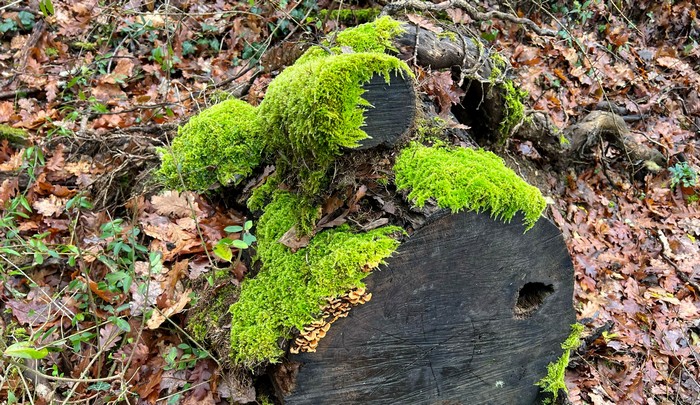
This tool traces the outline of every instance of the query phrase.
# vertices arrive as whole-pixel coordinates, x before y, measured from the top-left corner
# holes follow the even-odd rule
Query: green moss
[[[292,328],[302,329],[319,315],[325,297],[335,297],[351,289],[363,285],[362,280],[367,274],[363,269],[376,267],[396,249],[398,242],[389,235],[402,230],[396,227],[386,227],[359,234],[352,233],[347,225],[317,234],[307,246],[294,253],[278,241],[283,234],[298,222],[299,208],[306,205],[303,198],[284,191],[276,191],[273,200],[266,208],[258,224],[258,258],[262,265],[260,273],[254,278],[243,282],[240,298],[230,309],[232,317],[231,330],[232,354],[236,363],[251,366],[267,361],[275,362],[284,354],[279,345],[280,339],[291,337]]]
[[[547,403],[556,403],[560,390],[568,392],[565,382],[565,372],[570,360],[571,352],[579,347],[581,343],[581,336],[584,326],[578,323],[571,325],[572,332],[561,346],[564,352],[560,358],[554,363],[550,363],[547,367],[547,375],[535,384],[541,388],[543,392],[548,393],[552,395],[552,399],[544,402]]]
[[[228,284],[216,292],[216,296],[205,302],[198,303],[192,311],[187,323],[187,329],[198,342],[203,342],[208,341],[213,331],[222,327],[220,321],[222,315],[226,313],[230,304],[239,295],[238,287],[232,284]]]
[[[416,133],[418,142],[430,144],[442,142],[446,139],[447,122],[443,119],[437,116],[430,119],[421,118],[417,120],[416,129]]]
[[[362,24],[356,27],[347,29],[339,33],[336,38],[337,45],[350,47],[355,52],[359,52],[384,53],[388,50],[396,50],[392,43],[393,39],[406,31],[401,27],[401,23],[387,16],[384,16],[370,23]]]
[[[6,139],[13,144],[24,145],[27,140],[27,134],[25,130],[17,128],[12,127],[8,125],[0,124],[0,140]]]
[[[503,145],[512,134],[511,132],[526,119],[524,103],[527,99],[528,93],[516,86],[512,80],[505,78],[505,74],[509,67],[508,63],[499,53],[493,53],[490,55],[491,61],[491,72],[489,78],[492,88],[497,90],[502,94],[504,107],[503,116],[499,125],[497,139],[497,144]]]
[[[246,204],[249,210],[254,211],[261,211],[270,200],[274,191],[276,190],[280,182],[278,175],[274,175],[267,178],[264,183],[256,187],[247,201]]]
[[[407,65],[395,57],[380,53],[372,52],[347,53],[335,55],[324,55],[315,47],[309,51],[294,65],[284,70],[269,86],[265,98],[258,109],[258,125],[265,128],[267,148],[280,156],[277,160],[277,170],[284,174],[286,184],[290,173],[294,173],[290,183],[300,189],[304,195],[316,195],[325,186],[326,172],[343,148],[358,147],[358,142],[368,136],[361,128],[364,123],[364,110],[371,106],[361,97],[364,91],[362,85],[370,80],[375,74],[384,76],[389,83],[389,73],[410,74]]]
[[[437,34],[437,38],[441,39],[446,38],[450,40],[451,41],[457,41],[457,36],[455,32],[447,30],[445,30]]]
[[[382,10],[379,8],[365,8],[363,9],[352,9],[330,10],[324,9],[319,11],[319,17],[323,20],[327,19],[332,20],[337,20],[343,23],[366,23],[376,18]]]
[[[499,126],[499,143],[503,143],[511,136],[511,132],[525,119],[525,108],[523,103],[527,99],[528,93],[515,85],[513,81],[509,80],[505,80],[500,86],[502,88],[504,97],[504,115]]]
[[[511,170],[505,166],[501,158],[490,152],[465,148],[436,146],[431,148],[415,142],[400,152],[394,167],[396,176],[395,183],[399,190],[410,189],[408,198],[414,201],[417,206],[422,207],[428,199],[434,198],[440,208],[449,208],[454,212],[464,209],[480,212],[488,209],[492,216],[507,221],[511,220],[517,211],[523,212],[526,229],[532,228],[547,204],[538,189],[529,185]]]
[[[235,184],[252,173],[252,171],[260,162],[262,145],[260,141],[255,121],[256,109],[242,100],[229,99],[204,110],[179,129],[178,135],[173,141],[171,151],[161,148],[162,164],[159,172],[167,186],[179,189],[184,188],[199,191],[205,191],[218,182],[223,185]],[[178,167],[184,181],[184,187],[181,182]]]
[[[253,169],[260,164],[263,150],[276,157],[276,166],[280,181],[308,196],[316,196],[326,186],[328,169],[343,148],[357,147],[359,141],[369,136],[361,128],[364,124],[364,111],[371,106],[362,98],[363,86],[375,75],[382,75],[388,83],[390,74],[412,75],[407,65],[398,59],[383,52],[392,48],[391,40],[402,32],[401,23],[388,17],[383,17],[371,22],[338,33],[332,55],[324,47],[312,47],[292,66],[286,69],[272,81],[260,106],[256,109],[239,100],[227,100],[203,111],[180,129],[178,137],[173,141],[172,152],[161,149],[162,165],[159,172],[167,186],[202,191],[208,190],[218,182],[223,185],[235,184],[252,173]],[[260,199],[256,198],[251,204],[258,207]],[[348,52],[340,47],[351,47],[354,52]]]

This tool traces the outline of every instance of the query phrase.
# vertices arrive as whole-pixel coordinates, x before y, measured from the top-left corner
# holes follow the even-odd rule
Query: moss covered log
[[[263,101],[257,109],[239,100],[228,100],[204,110],[181,129],[170,150],[160,149],[163,163],[159,173],[167,186],[176,188],[203,191],[215,186],[236,184],[264,160],[272,160],[276,165],[279,176],[290,186],[307,196],[314,196],[325,186],[328,169],[344,148],[354,148],[369,135],[362,129],[365,123],[364,111],[371,106],[362,98],[363,86],[375,76],[381,76],[390,85],[389,75],[413,76],[406,63],[384,52],[392,49],[392,39],[402,32],[401,24],[387,16],[339,33],[335,43],[310,48],[299,59],[271,82]]]
[[[316,234],[307,247],[294,252],[279,242],[284,233],[297,224],[298,217],[314,211],[299,196],[283,191],[276,191],[271,203],[267,205],[257,227],[258,243],[258,259],[262,265],[261,271],[256,278],[245,280],[242,286],[240,298],[231,308],[231,341],[232,353],[237,363],[252,366],[266,362],[276,362],[284,353],[279,344],[279,338],[291,338],[294,327],[298,332],[318,318],[325,298],[339,296],[352,289],[365,286],[361,281],[397,248],[399,243],[391,234],[402,234],[402,228],[389,226],[362,233],[353,233],[348,225]]]
[[[448,208],[455,212],[463,210],[488,211],[495,217],[509,222],[518,211],[523,213],[527,229],[531,228],[539,218],[546,205],[545,200],[538,189],[528,184],[505,165],[500,157],[488,151],[442,146],[429,147],[414,142],[398,156],[394,169],[396,176],[395,182],[398,190],[409,190],[408,198],[421,208],[432,197],[440,208]]]
[[[168,187],[207,191],[218,185],[236,185],[253,175],[261,165],[274,164],[277,171],[254,190],[247,203],[250,210],[262,212],[257,228],[256,276],[242,281],[237,301],[230,306],[231,328],[230,332],[231,360],[236,364],[251,367],[278,360],[284,355],[285,341],[320,317],[325,299],[338,297],[364,285],[363,279],[397,249],[403,228],[386,226],[363,232],[346,224],[322,232],[315,226],[321,215],[320,206],[333,188],[332,171],[347,148],[353,149],[369,136],[364,130],[367,109],[372,107],[363,97],[365,84],[379,77],[391,86],[391,77],[414,78],[407,64],[386,52],[395,50],[392,43],[404,30],[399,22],[385,17],[339,33],[334,40],[311,48],[270,83],[264,99],[257,109],[239,100],[226,100],[203,111],[181,128],[170,150],[161,149],[163,162],[159,174]],[[395,185],[400,190],[409,190],[408,197],[419,207],[432,197],[438,205],[453,210],[489,211],[494,217],[508,221],[519,211],[523,213],[527,227],[531,227],[541,214],[545,202],[540,193],[504,166],[500,158],[488,152],[448,146],[438,143],[434,148],[412,142],[396,156],[391,150],[386,153],[387,173],[395,157]],[[294,251],[279,241],[290,231],[309,238],[308,244]],[[190,329],[198,338],[207,335],[213,326],[210,320],[194,318]]]

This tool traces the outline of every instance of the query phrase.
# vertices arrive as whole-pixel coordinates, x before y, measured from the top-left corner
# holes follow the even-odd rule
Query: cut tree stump
[[[398,139],[410,129],[415,119],[416,111],[416,95],[412,79],[391,73],[388,85],[383,76],[374,76],[370,81],[362,86],[366,91],[362,97],[373,106],[364,111],[365,125],[362,129],[371,137],[360,141],[361,146],[355,149],[367,149],[382,145],[391,147],[397,143]]]
[[[560,345],[566,338],[575,319],[572,303],[573,291],[573,267],[560,231],[544,217],[526,234],[518,216],[506,225],[482,213],[464,212],[453,215],[438,214],[401,246],[384,267],[366,278],[367,290],[373,293],[372,301],[351,310],[349,316],[334,323],[314,353],[294,354],[273,376],[273,382],[285,404],[533,404],[539,389],[534,384],[546,374],[546,366],[563,354]]]

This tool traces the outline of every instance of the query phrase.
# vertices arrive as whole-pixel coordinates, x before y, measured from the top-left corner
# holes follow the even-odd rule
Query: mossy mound
[[[398,190],[410,190],[408,198],[421,208],[429,198],[434,198],[440,208],[449,208],[454,212],[464,209],[480,212],[487,210],[495,217],[509,222],[518,210],[523,213],[527,230],[533,226],[546,206],[546,202],[537,188],[528,184],[503,164],[502,158],[490,152],[465,148],[441,146],[428,147],[414,141],[402,151],[395,162],[394,170],[396,175],[395,182]]]
[[[365,90],[361,87],[377,74],[383,76],[388,84],[390,73],[412,76],[408,65],[396,58],[384,53],[391,45],[391,39],[403,32],[398,21],[385,17],[369,23],[338,33],[337,45],[352,48],[352,53],[344,53],[338,46],[332,49],[333,54],[320,47],[311,48],[292,66],[286,69],[270,84],[265,97],[259,108],[258,125],[266,128],[266,147],[282,156],[276,160],[279,172],[295,174],[287,182],[293,183],[305,195],[315,195],[323,188],[327,170],[343,148],[359,147],[359,141],[369,136],[363,129],[365,109],[372,107],[361,97]]]
[[[259,165],[263,146],[259,138],[259,130],[256,123],[256,108],[245,102],[237,99],[229,99],[206,109],[190,119],[188,123],[180,128],[177,136],[173,141],[171,150],[160,148],[162,163],[159,173],[168,187],[180,189],[184,188],[197,191],[205,191],[217,182],[223,185],[236,184],[251,174],[253,169]]]
[[[384,53],[388,50],[396,50],[392,43],[393,39],[406,31],[401,27],[401,23],[386,16],[373,21],[372,23],[362,24],[356,27],[345,30],[337,34],[336,41],[337,45],[344,46],[352,48],[354,52],[365,52]]]
[[[347,225],[317,234],[306,247],[295,252],[278,242],[283,234],[297,223],[298,215],[314,211],[299,196],[283,191],[277,191],[260,219],[257,230],[258,240],[258,257],[263,267],[257,277],[243,281],[239,300],[231,306],[231,340],[232,354],[236,363],[252,366],[268,361],[274,362],[284,355],[278,339],[291,337],[292,328],[303,329],[304,325],[312,323],[319,314],[325,298],[339,296],[351,289],[363,286],[362,279],[368,275],[368,270],[375,268],[396,249],[399,243],[390,235],[402,232],[401,228],[389,226],[358,234],[351,232]]]
[[[278,160],[278,168],[285,172],[295,171],[296,182],[304,195],[314,195],[321,190],[329,166],[341,152],[342,148],[350,148],[359,146],[358,142],[368,136],[361,128],[364,123],[364,108],[370,107],[361,96],[364,91],[361,85],[367,82],[375,75],[382,75],[389,83],[389,74],[393,72],[408,72],[405,64],[396,58],[388,55],[373,52],[341,54],[317,58],[306,58],[306,63],[298,63],[288,68],[270,84],[264,100],[259,107],[259,125],[272,122],[278,124],[267,127],[267,145],[270,150],[279,151],[284,156]]]
[[[159,173],[168,187],[201,191],[209,189],[217,182],[223,185],[236,184],[251,173],[260,163],[263,150],[276,157],[277,172],[284,182],[306,196],[316,196],[324,186],[328,169],[343,148],[358,147],[358,142],[369,136],[361,128],[364,124],[364,111],[371,107],[362,97],[364,84],[377,74],[383,76],[388,84],[390,73],[413,76],[408,66],[397,58],[383,53],[392,48],[391,40],[403,31],[399,22],[386,16],[339,33],[334,48],[313,47],[271,82],[261,105],[256,109],[240,100],[228,100],[202,111],[181,128],[172,145],[172,154],[161,148],[162,164]]]
[[[0,140],[6,139],[13,144],[22,145],[26,144],[27,140],[27,132],[22,129],[12,127],[8,125],[0,124]]]

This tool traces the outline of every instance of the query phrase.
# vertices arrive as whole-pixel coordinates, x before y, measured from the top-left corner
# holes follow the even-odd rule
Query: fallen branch
[[[418,0],[399,0],[386,3],[382,11],[381,15],[393,15],[402,9],[411,9],[421,11],[443,11],[447,9],[455,7],[464,10],[473,20],[482,21],[487,21],[493,19],[498,19],[526,26],[540,36],[557,36],[557,31],[539,27],[536,23],[529,19],[515,16],[515,15],[494,10],[486,12],[480,12],[473,6],[464,0],[448,0],[436,4]]]

